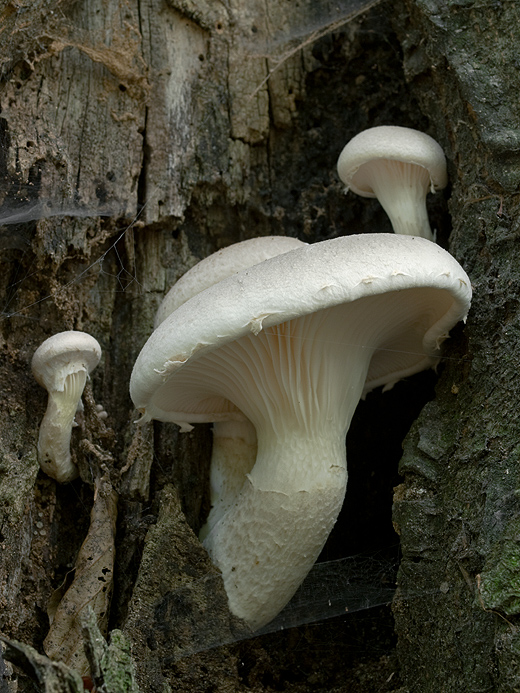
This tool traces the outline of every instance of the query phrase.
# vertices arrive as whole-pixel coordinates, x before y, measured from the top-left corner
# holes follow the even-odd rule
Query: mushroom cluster
[[[221,464],[214,487],[212,516],[208,520],[203,543],[222,574],[231,610],[256,630],[274,618],[295,592],[320,553],[341,508],[347,484],[345,437],[359,399],[376,386],[386,385],[438,363],[440,345],[452,327],[468,313],[471,295],[470,281],[462,268],[450,254],[423,238],[388,234],[367,234],[340,238],[280,252],[231,274],[229,266],[206,272],[206,284],[194,282],[192,288],[161,310],[156,327],[135,362],[130,385],[131,396],[144,421],[154,419],[176,423],[186,431],[196,422],[233,423],[255,429],[243,465],[233,455]],[[229,437],[233,450],[239,436],[234,429]],[[221,502],[215,497],[221,491],[225,499]]]
[[[184,432],[199,422],[213,422],[213,445],[210,476],[211,510],[199,536],[223,578],[231,611],[256,630],[272,620],[288,602],[316,560],[340,512],[347,482],[345,438],[359,399],[376,386],[391,387],[396,381],[437,364],[441,344],[457,321],[465,318],[472,298],[469,277],[451,255],[434,244],[426,209],[426,195],[447,185],[446,162],[441,148],[431,137],[407,128],[383,125],[360,133],[345,146],[337,164],[340,177],[356,194],[378,198],[390,218],[395,234],[353,235],[310,245],[292,238],[270,236],[237,243],[204,259],[178,280],[165,297],[156,314],[155,329],[136,360],[130,382],[130,394],[143,422],[153,419],[177,423]],[[34,354],[31,367],[38,382],[49,391],[48,406],[39,432],[38,457],[43,470],[62,484],[79,475],[70,453],[70,438],[86,380],[102,356],[98,341],[83,332],[68,331],[47,339]]]

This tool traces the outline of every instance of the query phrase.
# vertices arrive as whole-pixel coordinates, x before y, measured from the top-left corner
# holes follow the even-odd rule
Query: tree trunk
[[[517,426],[519,389],[517,376],[518,304],[518,208],[520,120],[516,104],[519,84],[516,53],[520,15],[517,3],[408,2],[407,13],[400,15],[398,32],[403,46],[405,75],[424,112],[430,116],[451,163],[452,192],[449,205],[453,226],[448,247],[469,273],[475,291],[468,323],[451,346],[434,400],[425,407],[407,439],[399,471],[406,476],[395,497],[394,519],[400,531],[403,556],[399,572],[399,590],[394,605],[399,654],[404,676],[412,691],[512,691],[520,687],[518,624],[518,550],[519,482]]]
[[[0,5],[0,294],[2,298],[0,384],[0,627],[3,634],[41,652],[50,627],[47,610],[63,580],[79,586],[81,548],[101,499],[118,497],[114,546],[109,532],[95,537],[112,603],[99,623],[130,642],[140,691],[221,691],[510,691],[520,686],[516,617],[519,607],[517,528],[519,512],[515,425],[520,394],[516,383],[518,202],[520,126],[516,101],[519,10],[514,2],[407,0],[403,3],[228,0],[224,2],[181,0],[1,0]],[[236,241],[277,233],[312,242],[354,233],[392,231],[379,203],[344,194],[335,169],[343,145],[359,131],[378,124],[404,125],[428,132],[441,143],[448,157],[451,189],[429,200],[429,215],[439,243],[450,250],[471,276],[475,297],[468,323],[454,330],[438,372],[419,374],[386,393],[374,392],[359,406],[347,440],[349,484],[344,508],[320,559],[330,576],[336,561],[352,555],[377,556],[380,573],[394,565],[398,540],[392,527],[392,491],[396,486],[393,515],[402,554],[393,609],[366,597],[368,609],[326,620],[326,608],[300,616],[300,627],[255,638],[229,613],[221,579],[196,538],[209,507],[208,470],[212,433],[207,425],[181,435],[172,423],[137,426],[127,387],[135,358],[152,330],[155,311],[169,287],[198,260]],[[72,434],[71,450],[82,477],[60,486],[38,469],[36,445],[47,396],[31,375],[30,358],[44,338],[69,329],[88,331],[100,342],[104,355],[85,392],[85,410]],[[370,592],[368,565],[362,560],[340,599],[346,611]],[[26,669],[19,671],[18,689],[29,690]],[[106,421],[97,417],[96,402],[108,412]],[[116,519],[108,510],[104,530]],[[8,664],[4,676],[14,691]]]

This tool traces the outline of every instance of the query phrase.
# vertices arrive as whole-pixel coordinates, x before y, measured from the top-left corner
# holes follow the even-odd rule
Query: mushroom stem
[[[215,422],[213,426],[213,442],[210,472],[210,490],[211,508],[206,522],[199,532],[199,537],[202,542],[215,525],[236,501],[247,475],[254,466],[257,453],[256,430],[249,420],[245,419]]]
[[[234,403],[254,425],[258,438],[258,451],[256,460],[233,504],[215,525],[203,543],[215,564],[221,569],[232,612],[245,620],[256,630],[272,620],[291,598],[317,558],[337,518],[344,498],[347,478],[345,438],[352,417],[363,391],[368,369],[377,341],[378,329],[360,330],[356,319],[364,309],[359,303],[351,312],[352,321],[339,309],[324,310],[318,318],[302,318],[270,328],[256,336],[250,335],[222,348],[220,355],[208,355],[216,381],[225,376],[226,383],[234,382]],[[265,354],[276,351],[279,355],[277,363],[273,363],[271,376],[256,377],[261,362],[266,363]],[[314,334],[320,324],[329,326],[327,341],[314,348]],[[245,342],[249,343],[247,372],[254,375],[242,381]],[[285,368],[285,364],[295,353],[299,354],[299,368]]]
[[[70,373],[65,379],[63,391],[49,391],[48,403],[46,411],[40,427],[38,442],[38,456],[42,469],[60,483],[64,483],[74,480],[78,475],[78,469],[71,459],[70,448],[70,440],[75,416],[80,406],[82,394],[85,386],[87,375],[85,370]]]
[[[398,234],[417,236],[433,241],[434,237],[429,222],[426,204],[426,198],[431,186],[430,174],[425,167],[415,164],[392,160],[376,159],[363,165],[357,172],[358,180],[366,176],[377,198],[390,219],[394,232]]]
[[[239,502],[223,516],[206,538],[204,544],[215,564],[221,569],[232,612],[247,622],[255,631],[272,620],[288,602],[315,562],[336,520],[344,499],[347,478],[344,430],[333,434],[323,432],[311,439],[304,437],[305,432],[295,430],[281,440],[268,431],[259,436],[259,451],[255,466],[242,488]]]

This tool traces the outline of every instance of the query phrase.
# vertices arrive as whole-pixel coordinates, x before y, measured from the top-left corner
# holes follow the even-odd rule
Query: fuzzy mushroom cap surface
[[[428,171],[430,192],[442,189],[446,186],[448,181],[445,155],[440,145],[431,136],[416,130],[399,126],[379,126],[362,131],[350,140],[341,152],[337,165],[339,177],[352,191],[361,196],[373,198],[377,196],[372,187],[371,174],[363,167],[368,163],[380,160],[387,160],[417,165]]]
[[[434,365],[439,355],[439,347],[451,328],[467,315],[471,294],[470,281],[463,269],[449,253],[424,239],[386,234],[366,234],[349,236],[307,246],[278,256],[231,276],[190,299],[165,319],[150,337],[136,360],[131,377],[130,390],[133,402],[143,415],[143,420],[155,419],[177,423],[182,427],[190,423],[220,421],[230,409],[230,400],[218,393],[216,385],[207,382],[208,357],[226,345],[249,335],[258,335],[262,330],[329,308],[389,295],[386,304],[380,301],[374,317],[365,317],[376,324],[379,312],[395,311],[395,329],[391,329],[372,357],[364,389],[365,393],[378,386],[390,384]],[[244,378],[270,379],[274,374],[269,367],[266,373],[248,373],[244,365]],[[405,306],[403,316],[399,308]]]
[[[63,391],[67,376],[80,370],[85,371],[88,375],[98,364],[101,357],[101,348],[97,340],[89,334],[79,331],[65,331],[52,336],[43,342],[33,355],[31,366],[33,374],[38,383],[48,390]]]

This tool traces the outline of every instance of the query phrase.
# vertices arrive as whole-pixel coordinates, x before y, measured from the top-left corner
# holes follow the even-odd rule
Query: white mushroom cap
[[[350,140],[341,153],[337,165],[339,177],[353,192],[363,197],[377,198],[389,216],[396,233],[421,236],[433,240],[428,218],[425,201],[427,193],[443,189],[447,184],[446,158],[441,147],[433,138],[417,130],[398,126],[379,126],[363,131]]]
[[[369,371],[365,391],[411,375],[435,364],[441,342],[451,328],[467,314],[471,291],[468,277],[454,258],[441,248],[424,243],[422,239],[413,239],[385,234],[367,234],[344,237],[311,245],[280,255],[225,279],[184,303],[155,330],[139,354],[131,376],[131,396],[137,408],[144,411],[145,418],[184,424],[219,420],[222,411],[230,407],[219,397],[200,399],[198,389],[186,402],[186,409],[171,407],[176,398],[175,374],[215,350],[246,335],[256,335],[267,328],[330,307],[368,297],[406,289],[429,289],[441,299],[445,288],[449,295],[446,308],[441,301],[429,314],[439,318],[425,329],[422,323],[407,336],[409,350],[382,352]]]
[[[89,374],[99,363],[101,356],[101,348],[97,340],[89,334],[79,331],[66,331],[54,335],[43,342],[33,355],[31,366],[33,374],[38,383],[48,390],[63,391],[66,377],[70,374],[81,370]]]
[[[382,234],[369,234],[336,239],[290,251],[229,277],[184,303],[159,326],[142,349],[131,376],[130,395],[146,421],[152,418],[186,425],[195,421],[216,421],[235,406],[254,424],[258,437],[258,456],[234,505],[218,522],[203,543],[222,572],[231,610],[257,629],[269,621],[283,608],[314,563],[340,511],[346,487],[345,435],[362,392],[433,366],[439,357],[439,345],[452,327],[467,314],[472,290],[467,275],[450,254],[424,239]]]
[[[233,274],[271,258],[307,244],[294,238],[282,236],[267,236],[242,241],[222,249],[202,260],[183,275],[173,286],[164,298],[157,311],[154,323],[155,329],[171,313],[184,303],[195,295]]]
[[[293,238],[278,236],[269,236],[251,239],[234,244],[218,251],[200,262],[183,275],[170,290],[158,308],[154,322],[156,328],[171,314],[190,299],[230,276],[262,262],[308,244]],[[195,419],[190,423],[213,422],[237,420],[244,420],[244,416],[238,409],[229,402],[224,402],[221,411],[215,413],[214,418],[203,416]],[[183,432],[189,431],[193,427],[187,422],[180,424]]]
[[[81,398],[88,374],[97,366],[101,357],[101,349],[99,343],[91,335],[78,331],[67,331],[55,335],[44,341],[34,354],[31,365],[34,377],[49,393],[47,409],[40,427],[38,443],[38,458],[43,471],[61,483],[69,482],[78,476],[77,466],[72,462],[70,452],[70,438],[76,412],[81,406]]]

